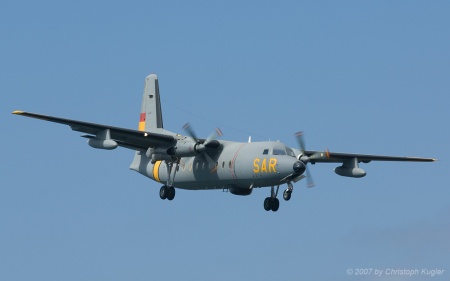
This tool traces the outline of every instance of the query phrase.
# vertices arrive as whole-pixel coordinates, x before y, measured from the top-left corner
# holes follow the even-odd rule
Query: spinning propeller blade
[[[218,137],[222,137],[223,133],[222,132],[219,128],[216,128],[214,132],[210,134],[206,140],[205,141],[205,145],[206,145],[212,141],[213,140],[217,139]]]
[[[296,139],[302,153],[302,155],[305,151],[305,145],[303,133],[304,132],[300,131],[296,133],[295,132]]]
[[[305,170],[306,175],[307,185],[308,188],[311,188],[315,186],[312,176],[307,164],[308,163],[310,162],[311,158],[306,155],[305,154],[306,148],[305,144],[304,135],[302,131],[295,133],[296,138],[299,146],[300,147],[301,155],[298,156],[298,159],[304,163],[306,167],[306,172]],[[310,156],[313,157],[314,155]]]
[[[187,123],[182,127],[191,138],[193,138],[196,143],[198,143],[199,142],[197,137],[195,133],[191,127],[189,123]]]
[[[217,148],[220,144],[216,139],[224,134],[222,132],[219,128],[216,128],[214,132],[210,134],[206,140],[202,143],[197,137],[197,136],[189,123],[186,123],[183,127],[183,128],[186,132],[196,143],[195,148],[198,152],[200,154],[201,154],[208,163],[209,168],[212,173],[216,171],[217,171],[217,164],[205,150],[205,148]]]

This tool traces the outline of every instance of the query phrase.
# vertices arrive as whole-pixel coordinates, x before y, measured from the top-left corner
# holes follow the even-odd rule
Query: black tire
[[[272,208],[272,198],[268,197],[264,200],[264,208],[266,211],[270,211]]]
[[[175,188],[173,187],[169,187],[168,189],[169,191],[167,197],[167,199],[171,201],[172,200],[174,199],[175,195]]]
[[[164,186],[161,187],[160,190],[159,194],[161,199],[164,200],[168,198],[169,193],[169,189],[168,187],[164,185]]]
[[[291,194],[293,193],[287,190],[285,190],[283,194],[283,198],[285,201],[289,201],[291,198]]]
[[[279,202],[278,198],[273,198],[272,201],[272,211],[274,212],[278,211],[280,203]]]

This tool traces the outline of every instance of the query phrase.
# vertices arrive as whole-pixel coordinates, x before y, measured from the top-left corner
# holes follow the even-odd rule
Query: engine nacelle
[[[231,194],[237,195],[246,196],[251,194],[253,189],[249,189],[237,187],[230,187],[229,190]]]
[[[185,141],[178,141],[176,145],[177,146],[172,147],[167,150],[167,154],[178,157],[189,157],[197,155],[200,152],[196,149],[198,145],[193,142]]]
[[[152,154],[151,157],[151,163],[154,164],[158,161],[171,161],[173,160],[171,156],[167,154]]]
[[[366,172],[362,169],[358,167],[351,167],[339,166],[334,169],[335,173],[341,176],[349,177],[358,178],[364,177],[366,174]]]
[[[117,148],[118,144],[114,140],[108,139],[102,139],[94,138],[90,138],[88,141],[89,146],[99,149],[111,150]]]

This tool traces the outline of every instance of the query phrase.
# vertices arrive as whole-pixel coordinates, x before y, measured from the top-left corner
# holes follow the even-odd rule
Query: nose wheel
[[[289,201],[291,197],[292,191],[291,191],[287,189],[283,192],[283,198],[285,201]]]
[[[291,199],[291,195],[293,190],[293,186],[291,182],[289,182],[287,183],[288,187],[283,193],[283,198],[285,201],[289,201]]]

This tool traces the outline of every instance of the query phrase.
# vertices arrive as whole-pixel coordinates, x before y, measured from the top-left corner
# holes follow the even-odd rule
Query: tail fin
[[[163,123],[161,105],[160,99],[158,79],[156,74],[151,74],[146,77],[144,91],[143,95],[141,112],[138,130],[141,131],[150,131],[163,128]]]

